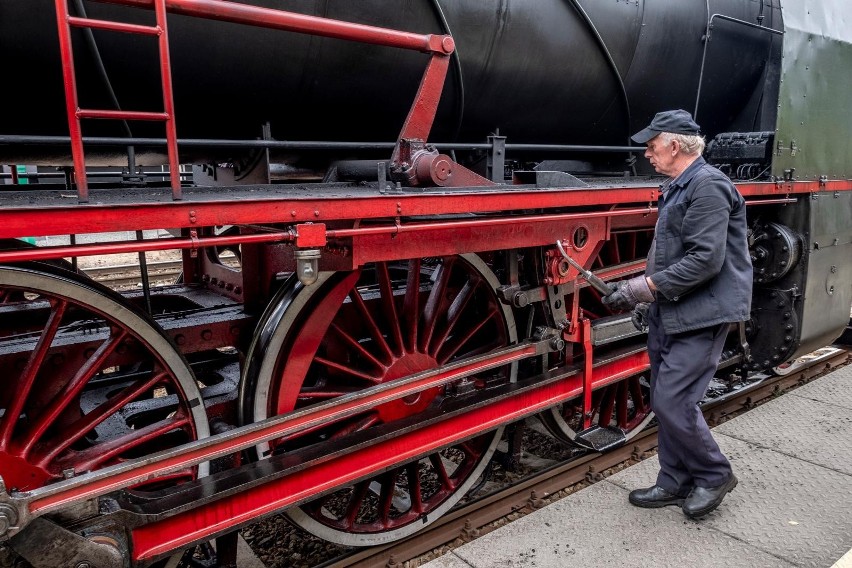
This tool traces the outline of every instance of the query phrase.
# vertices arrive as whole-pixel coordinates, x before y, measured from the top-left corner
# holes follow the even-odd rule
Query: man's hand
[[[654,296],[650,289],[645,276],[641,275],[628,280],[624,280],[609,284],[612,290],[611,294],[604,296],[602,300],[605,306],[617,311],[624,311],[633,309],[639,302],[650,302],[654,301]]]
[[[642,332],[646,332],[648,329],[648,317],[649,303],[641,302],[636,305],[632,314],[631,320],[636,329]]]

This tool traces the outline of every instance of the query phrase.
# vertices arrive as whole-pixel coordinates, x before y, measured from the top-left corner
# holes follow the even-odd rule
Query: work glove
[[[631,320],[634,326],[638,330],[645,333],[648,329],[648,317],[649,303],[645,302],[640,302],[633,309]]]
[[[621,311],[632,310],[639,302],[650,302],[654,301],[654,296],[648,285],[644,274],[630,279],[608,284],[613,291],[608,295],[603,297],[602,301],[604,305],[614,310]]]

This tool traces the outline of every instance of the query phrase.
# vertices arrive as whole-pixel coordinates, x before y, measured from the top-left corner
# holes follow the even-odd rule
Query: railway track
[[[90,278],[116,290],[123,290],[141,285],[141,271],[138,263],[131,264],[113,265],[108,266],[83,268],[82,272]],[[147,262],[147,268],[149,281],[152,286],[170,284],[175,283],[183,271],[182,260],[167,260],[163,261]],[[239,267],[239,261],[233,256],[222,255],[221,260],[226,266]]]
[[[141,282],[140,268],[138,264],[128,264],[87,268],[82,270],[87,276],[112,288],[122,288],[135,285]],[[152,285],[175,282],[178,277],[182,272],[182,261],[159,261],[147,263],[147,268],[150,282]]]
[[[471,540],[499,526],[542,507],[555,500],[605,478],[610,474],[652,456],[657,445],[656,427],[650,427],[622,447],[604,454],[590,453],[535,473],[510,486],[480,497],[458,507],[415,535],[392,544],[354,551],[321,564],[322,568],[373,568],[379,566],[413,568],[454,546]],[[800,360],[782,375],[768,376],[747,387],[703,405],[708,424],[715,426],[783,393],[805,384],[816,378],[852,361],[852,354],[845,348],[832,347],[822,349]]]

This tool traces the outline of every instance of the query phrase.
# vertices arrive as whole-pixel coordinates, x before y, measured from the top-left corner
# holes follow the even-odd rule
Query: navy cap
[[[633,135],[631,139],[636,142],[642,144],[646,143],[658,135],[664,132],[679,134],[695,135],[699,134],[700,128],[698,124],[694,121],[692,115],[687,111],[678,109],[657,113],[648,127]]]

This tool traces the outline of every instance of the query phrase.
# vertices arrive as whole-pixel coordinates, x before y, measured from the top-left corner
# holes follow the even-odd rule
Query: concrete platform
[[[622,566],[727,568],[734,567],[819,567],[846,566],[852,553],[852,366],[846,366],[820,379],[761,406],[714,429],[714,435],[731,462],[740,483],[716,511],[699,521],[688,520],[677,507],[643,509],[630,506],[626,496],[631,489],[653,485],[659,462],[653,457],[486,535],[424,565],[428,568],[551,568],[580,565],[585,568]]]

